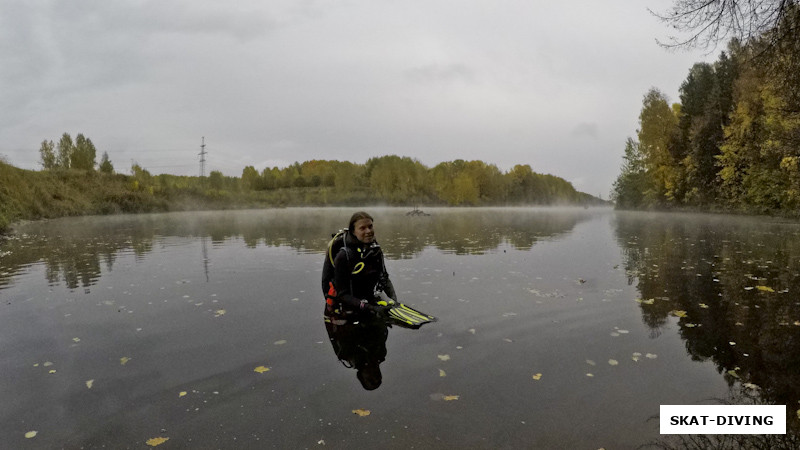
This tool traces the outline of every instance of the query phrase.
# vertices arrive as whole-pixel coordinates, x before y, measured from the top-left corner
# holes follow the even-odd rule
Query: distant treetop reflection
[[[712,360],[731,386],[738,382],[747,389],[756,390],[764,402],[788,405],[796,426],[795,411],[800,400],[800,305],[797,295],[800,290],[800,226],[795,223],[774,223],[761,219],[712,216],[617,214],[615,226],[618,241],[623,253],[630,284],[636,284],[643,321],[657,334],[670,322],[677,322],[688,353],[695,360]]]
[[[261,245],[272,247],[289,247],[300,253],[323,253],[332,233],[346,226],[353,208],[291,208],[282,209],[216,212],[197,212],[70,218],[30,223],[20,227],[17,234],[0,244],[0,289],[9,284],[13,277],[33,264],[45,262],[48,283],[54,284],[63,281],[69,289],[88,288],[97,282],[104,270],[111,271],[120,252],[131,252],[138,258],[142,258],[167,237],[210,238],[213,246],[241,236],[247,248],[255,248]],[[410,217],[405,215],[406,210],[397,208],[375,208],[375,227],[379,231],[386,256],[391,259],[412,258],[426,248],[435,248],[443,252],[458,254],[478,254],[493,250],[505,243],[519,250],[528,250],[538,241],[569,233],[578,222],[588,219],[589,214],[583,210],[569,209],[557,213],[552,210],[516,208],[434,209],[429,217]]]

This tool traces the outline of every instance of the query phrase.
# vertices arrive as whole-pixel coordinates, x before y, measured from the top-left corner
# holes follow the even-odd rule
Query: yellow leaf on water
[[[439,369],[439,376],[441,377],[445,377],[446,375],[445,371],[441,369]]]
[[[799,419],[800,417],[800,408],[798,411],[797,409],[797,415]]]
[[[86,383],[87,388],[91,389],[93,387],[94,379],[89,379],[91,380],[87,380]]]
[[[120,364],[123,365],[127,364],[131,359],[130,357],[123,357],[121,358],[120,359]]]
[[[179,394],[179,398],[187,395],[187,392],[185,391],[181,391]]]
[[[618,365],[619,363],[618,361],[613,359],[609,359],[608,364],[614,366]]]
[[[77,343],[81,341],[80,338],[76,337],[72,339],[74,340],[73,341]]]
[[[30,439],[35,437],[38,433],[37,431],[30,431],[25,433],[25,438]]]
[[[275,342],[274,341],[274,345],[283,345],[287,343],[287,341],[285,340],[279,340]]]
[[[55,374],[57,372],[54,368],[53,370],[51,370],[50,369],[49,374]]]
[[[772,293],[776,292],[772,288],[765,286],[759,286],[761,285],[755,287],[759,290],[759,291]]]
[[[459,395],[445,395],[444,397],[443,395],[443,400],[448,401],[452,401],[457,400],[459,399]]]
[[[448,355],[438,355],[438,358],[443,361],[446,361],[450,359],[450,356]]]
[[[369,415],[372,413],[368,410],[362,409],[355,409],[351,411],[353,412],[353,413],[362,417],[364,417]]]
[[[682,318],[687,316],[687,312],[682,310],[674,310],[670,312],[673,315],[677,317]]]
[[[254,371],[258,373],[264,373],[270,370],[270,369],[264,366],[259,366],[255,368]]]
[[[710,307],[706,304],[702,303],[699,304],[700,307],[706,309]]]
[[[156,438],[152,438],[146,441],[146,445],[153,447],[160,445],[169,440],[169,438],[162,437],[158,437]]]
[[[226,314],[226,310],[222,309],[215,311],[215,317],[219,317]]]
[[[542,373],[537,373],[532,376],[532,379],[537,380],[537,381],[541,379],[542,375]]]

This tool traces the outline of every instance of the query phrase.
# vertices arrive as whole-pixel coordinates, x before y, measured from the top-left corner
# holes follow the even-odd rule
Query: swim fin
[[[394,303],[387,312],[388,317],[392,320],[392,323],[404,328],[417,329],[425,324],[437,321],[437,318],[421,312],[401,303]]]

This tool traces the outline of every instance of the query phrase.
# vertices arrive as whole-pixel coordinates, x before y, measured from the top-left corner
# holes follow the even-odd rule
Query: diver
[[[383,315],[388,311],[387,301],[378,304],[381,296],[388,301],[397,302],[397,296],[385,267],[383,253],[375,238],[373,219],[367,212],[360,211],[352,215],[347,230],[343,230],[335,235],[329,244],[322,275],[322,289],[326,299],[326,314],[343,314],[354,318],[365,318],[368,314]]]
[[[380,367],[386,356],[386,341],[388,337],[388,325],[383,317],[390,306],[377,304],[381,297],[396,301],[396,294],[385,267],[383,254],[375,238],[373,218],[364,211],[353,214],[346,229],[334,235],[330,243],[323,268],[322,289],[326,298],[325,317],[325,327],[337,358],[347,367],[357,369],[357,377],[364,389],[373,391],[383,383]]]

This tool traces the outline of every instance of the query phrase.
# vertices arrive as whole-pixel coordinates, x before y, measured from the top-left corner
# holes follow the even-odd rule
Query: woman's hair
[[[350,232],[354,232],[354,224],[358,221],[362,219],[368,219],[374,221],[373,217],[371,216],[367,213],[363,211],[360,211],[353,214],[350,219],[348,228]]]

